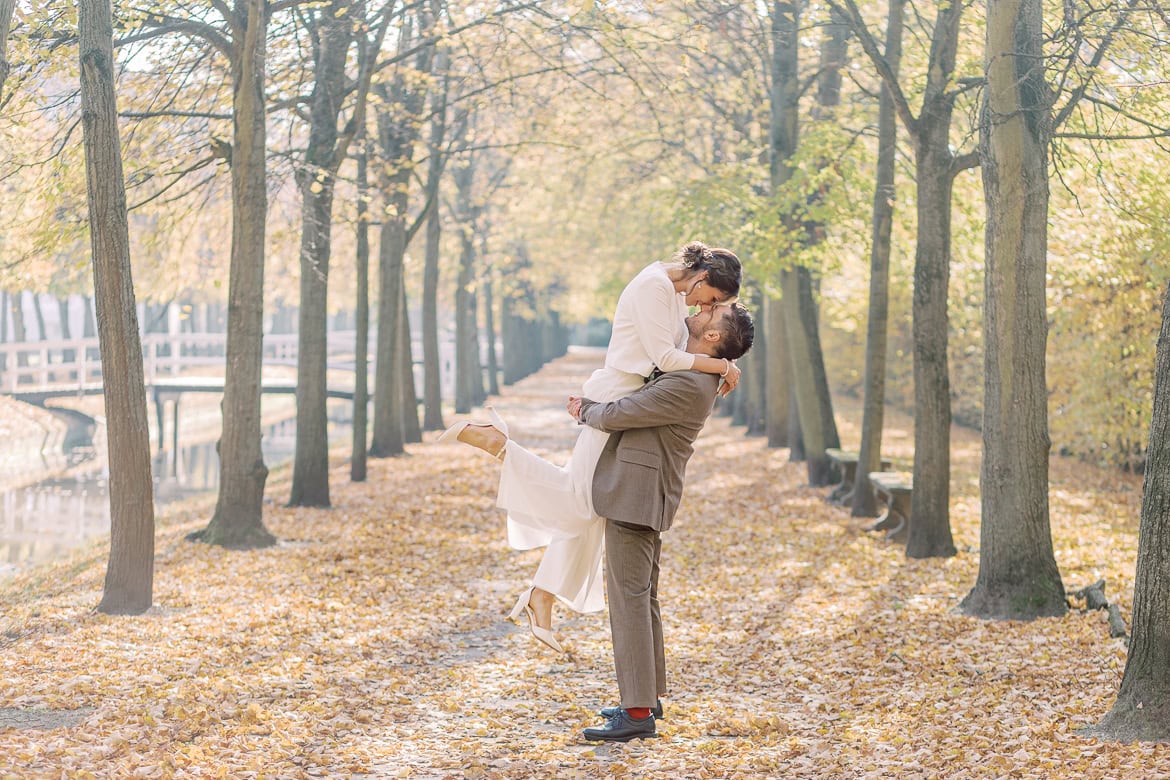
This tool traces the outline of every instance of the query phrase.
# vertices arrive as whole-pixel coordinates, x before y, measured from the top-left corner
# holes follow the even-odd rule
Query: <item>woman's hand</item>
[[[580,397],[570,396],[566,405],[567,410],[572,417],[579,422],[580,421],[581,399]]]
[[[719,396],[725,397],[736,388],[739,382],[741,372],[737,365],[733,361],[729,361],[729,367],[727,373],[723,378],[723,382],[719,389]]]

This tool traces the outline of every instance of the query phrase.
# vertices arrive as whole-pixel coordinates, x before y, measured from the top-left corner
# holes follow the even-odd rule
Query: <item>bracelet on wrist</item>
[[[723,360],[725,365],[723,370],[720,375],[722,378],[726,378],[730,370],[731,365],[730,361],[725,358]]]

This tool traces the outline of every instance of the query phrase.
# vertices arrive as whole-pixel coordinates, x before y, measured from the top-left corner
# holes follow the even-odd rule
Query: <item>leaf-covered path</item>
[[[96,615],[105,563],[100,547],[0,586],[0,777],[500,777],[842,778],[1031,777],[1112,778],[1170,776],[1170,752],[1163,746],[1105,744],[1074,733],[1106,712],[1120,679],[1125,646],[1109,637],[1103,611],[1028,623],[988,623],[957,615],[955,605],[973,584],[978,564],[978,435],[955,429],[952,521],[960,554],[949,560],[914,561],[823,498],[828,489],[805,487],[805,468],[715,416],[700,440],[676,527],[664,537],[662,593],[671,689],[659,740],[600,746],[581,741],[580,729],[598,722],[595,709],[616,702],[606,615],[558,615],[557,631],[570,653],[558,657],[504,618],[539,557],[508,550],[493,493],[499,466],[480,452],[458,445],[414,444],[405,458],[371,461],[368,483],[349,484],[347,464],[337,461],[331,510],[284,509],[289,486],[280,472],[271,480],[266,522],[282,541],[269,551],[229,552],[184,541],[183,534],[204,524],[212,502],[204,498],[166,516],[159,532],[154,608],[139,618]],[[1053,461],[1052,507],[1057,560],[1070,590],[1103,578],[1128,621],[1141,481],[1063,461]],[[573,353],[492,399],[522,443],[562,460],[575,434],[562,403],[599,360],[595,353]],[[907,419],[890,414],[885,449],[896,459],[910,457]],[[859,403],[842,398],[838,410],[844,443],[856,446]]]

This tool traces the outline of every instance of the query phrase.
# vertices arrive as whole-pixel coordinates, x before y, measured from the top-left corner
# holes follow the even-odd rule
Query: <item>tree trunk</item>
[[[409,440],[407,411],[403,409],[404,386],[408,378],[403,376],[403,342],[402,323],[406,322],[403,260],[409,239],[406,223],[413,170],[414,147],[419,135],[420,118],[425,104],[425,89],[399,75],[390,84],[377,86],[380,101],[377,123],[382,164],[379,187],[387,201],[383,210],[379,255],[378,325],[376,347],[373,432],[370,450],[371,457],[388,457],[404,454],[404,441]],[[434,47],[424,46],[417,52],[413,69],[419,73],[429,72]],[[405,17],[400,35],[399,50],[415,47],[417,41],[413,32],[411,17]],[[410,366],[408,337],[406,343],[406,367]]]
[[[494,308],[494,291],[492,279],[492,269],[489,265],[485,270],[483,286],[484,294],[484,325],[487,349],[488,384],[486,390],[489,395],[499,395],[499,365],[496,347],[496,332]]]
[[[7,58],[7,43],[15,8],[15,0],[0,0],[0,104],[2,104],[3,94],[3,88],[10,70],[10,64]]]
[[[812,367],[816,356],[811,352],[814,340],[808,331],[809,324],[804,317],[801,287],[807,284],[808,269],[796,266],[782,272],[783,300],[788,302],[783,308],[790,358],[793,369],[793,383],[810,486],[820,486],[832,484],[833,465],[825,453],[829,434],[825,428],[817,379]]]
[[[58,311],[60,331],[62,340],[68,341],[72,340],[69,313],[69,296],[58,297]],[[76,350],[72,349],[62,349],[62,360],[67,364],[71,364],[75,362],[76,358]]]
[[[223,426],[218,448],[220,459],[219,490],[215,512],[207,527],[188,538],[235,549],[247,549],[271,546],[276,538],[264,527],[262,513],[264,487],[268,472],[261,449],[261,403],[264,257],[267,201],[266,178],[266,116],[264,98],[266,58],[267,3],[262,0],[237,0],[235,16],[242,26],[235,35],[231,66],[233,79],[232,214],[232,238],[229,280],[229,318],[226,343],[225,389],[222,405]]]
[[[859,458],[853,487],[851,513],[855,517],[873,517],[878,515],[878,502],[867,474],[881,469],[881,447],[884,422],[885,387],[888,336],[889,272],[892,227],[896,194],[895,179],[897,144],[897,128],[895,108],[889,88],[883,85],[879,97],[879,134],[873,210],[871,257],[864,377],[864,395]],[[902,44],[904,0],[890,0],[884,57],[896,79],[899,72]]]
[[[404,443],[401,384],[403,380],[400,374],[401,328],[403,292],[402,263],[405,250],[405,225],[402,217],[391,217],[388,213],[382,222],[379,251],[379,265],[380,277],[374,390],[375,402],[372,440],[369,453],[371,457],[380,458],[401,455],[405,452]],[[406,200],[404,193],[394,200]]]
[[[486,401],[487,394],[484,382],[482,361],[480,349],[480,333],[478,320],[479,302],[479,296],[473,291],[469,297],[469,335],[466,353],[467,364],[466,369],[467,378],[470,386],[469,391],[472,405],[478,405]],[[472,285],[476,284],[473,272]]]
[[[24,315],[23,299],[24,293],[22,290],[11,295],[13,327],[13,341],[16,343],[23,343],[27,342],[27,333]]]
[[[471,160],[454,172],[456,191],[456,219],[460,242],[460,258],[455,297],[455,411],[459,414],[469,413],[474,402],[474,373],[479,371],[477,350],[474,350],[475,326],[473,303],[473,287],[475,279],[475,251],[474,236],[476,216],[472,204],[472,187],[474,180],[474,166]],[[456,120],[456,128],[466,127],[466,116],[462,121]],[[463,145],[462,132],[459,145]]]
[[[956,554],[949,522],[949,450],[951,417],[947,346],[948,326],[947,300],[949,280],[952,174],[949,168],[950,155],[946,150],[948,122],[933,127],[929,143],[920,144],[917,156],[918,229],[913,294],[913,372],[915,389],[913,495],[906,555],[913,558],[946,557]]]
[[[403,423],[404,437],[407,443],[418,443],[422,441],[422,430],[419,422],[418,407],[418,398],[414,376],[414,361],[413,342],[405,284],[401,289],[399,341],[400,378],[399,386],[400,398],[400,412]]]
[[[746,426],[745,436],[767,436],[767,416],[765,412],[765,405],[769,398],[768,390],[769,380],[767,373],[770,365],[787,365],[787,356],[782,360],[772,360],[768,354],[767,327],[757,327],[754,348],[740,361],[746,383],[744,395],[737,400],[737,410],[732,420]],[[750,304],[754,311],[766,313],[766,298],[756,289],[752,289],[750,296]],[[784,417],[788,416],[786,407]]]
[[[446,132],[446,98],[447,83],[444,77],[443,85],[432,101],[432,119],[430,131],[428,171],[426,185],[428,208],[426,220],[426,241],[424,267],[422,309],[424,372],[424,430],[444,430],[441,403],[441,359],[438,328],[438,294],[441,220],[438,195],[443,166],[443,149]],[[437,54],[435,72],[441,79],[447,68],[448,54],[444,49]]]
[[[763,354],[767,357],[762,367],[765,373],[765,394],[764,402],[766,435],[768,447],[789,447],[791,430],[793,422],[790,418],[791,402],[792,375],[787,333],[784,322],[784,307],[780,300],[768,297],[764,302],[765,339]]]
[[[1052,548],[1048,496],[1048,461],[1050,446],[1047,424],[1046,347],[1046,233],[1048,210],[1048,148],[1051,138],[1051,93],[1043,73],[1041,8],[1039,0],[989,5],[986,48],[987,78],[981,126],[981,157],[987,211],[985,280],[983,454],[981,476],[980,568],[975,587],[961,604],[964,613],[992,619],[1022,619],[1063,615],[1067,610],[1064,589]]]
[[[364,482],[367,476],[368,394],[368,360],[369,304],[368,288],[369,262],[368,167],[364,138],[361,138],[361,151],[357,158],[356,251],[355,256],[356,276],[355,327],[355,368],[353,414],[353,435],[351,451],[351,482]]]
[[[791,160],[797,149],[799,128],[799,4],[774,0],[771,9],[771,76],[769,142],[770,185],[774,194],[792,177]],[[768,396],[764,407],[769,447],[791,446],[793,442],[792,432],[794,421],[790,414],[796,377],[792,371],[792,356],[789,351],[785,310],[793,300],[768,300],[765,307],[766,351],[766,386]],[[783,271],[775,286],[782,289]]]
[[[104,385],[104,403],[107,425],[111,530],[110,555],[99,612],[110,614],[141,614],[152,605],[154,538],[154,516],[149,434],[141,351],[131,270],[127,212],[115,97],[111,9],[108,0],[79,0],[78,11],[83,139],[86,161],[87,195]]]
[[[796,400],[811,485],[831,484],[837,480],[836,468],[826,454],[826,449],[840,445],[819,335],[818,308],[814,295],[812,268],[798,267],[784,274],[784,296],[781,302],[786,314],[785,330],[789,343],[790,358],[794,364],[793,381],[797,389]],[[831,121],[840,101],[841,71],[846,59],[849,29],[833,11],[831,22],[824,26],[818,73],[817,102],[813,117],[818,123]],[[822,239],[823,227],[814,221],[805,221],[803,232],[806,245],[813,246]],[[813,196],[814,202],[824,196],[819,192]],[[811,394],[807,385],[811,381]]]
[[[8,343],[8,330],[9,296],[7,291],[0,290],[0,345]],[[0,353],[0,373],[8,368],[6,353]]]
[[[1116,701],[1099,724],[1086,730],[1089,736],[1127,741],[1170,741],[1170,599],[1165,597],[1170,590],[1170,572],[1164,563],[1170,558],[1170,292],[1168,288],[1163,304],[1161,329],[1157,345],[1154,395],[1144,480],[1132,617],[1132,631],[1125,668]]]
[[[310,128],[304,164],[296,173],[302,197],[302,231],[300,255],[300,288],[298,346],[296,446],[289,506],[329,507],[327,389],[327,296],[331,246],[332,209],[337,169],[345,150],[339,147],[338,123],[346,90],[346,58],[353,39],[354,22],[348,0],[337,0],[321,8],[311,20],[317,38],[314,48],[314,86],[309,102]]]
[[[816,301],[813,276],[807,268],[798,268],[800,313],[810,353],[810,367],[817,396],[817,410],[820,415],[825,448],[840,448],[840,440],[833,409],[831,393],[824,361],[824,355],[819,336],[819,307]],[[831,478],[833,482],[838,481],[838,476],[834,473]],[[835,467],[830,464],[830,469],[835,472]]]
[[[33,292],[32,297],[34,316],[38,331],[38,341],[47,341],[47,329],[41,302],[41,294]]]

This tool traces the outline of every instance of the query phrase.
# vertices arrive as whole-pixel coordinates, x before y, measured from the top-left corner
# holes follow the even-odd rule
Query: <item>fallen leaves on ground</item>
[[[286,509],[287,474],[273,477],[264,521],[282,542],[266,551],[233,552],[181,540],[206,522],[211,503],[203,498],[164,517],[157,548],[154,608],[134,619],[96,614],[106,562],[100,548],[24,575],[0,588],[0,708],[90,710],[79,724],[48,729],[0,729],[0,777],[448,778],[603,777],[737,778],[1144,777],[1170,774],[1170,754],[1164,746],[1105,743],[1076,734],[1111,706],[1126,658],[1123,642],[1109,638],[1104,611],[1023,623],[982,621],[958,615],[955,606],[974,583],[978,565],[978,435],[956,428],[951,520],[960,554],[948,560],[907,560],[901,548],[863,529],[872,522],[823,501],[828,489],[806,487],[805,467],[714,416],[700,440],[675,528],[665,535],[661,585],[671,690],[659,739],[621,745],[587,744],[579,731],[598,722],[597,709],[617,702],[606,616],[558,613],[556,630],[570,652],[556,656],[504,617],[538,562],[539,551],[518,553],[507,548],[494,494],[499,466],[484,454],[459,445],[414,444],[406,457],[371,461],[368,482],[351,484],[344,463],[333,471],[333,509]],[[1058,561],[1069,590],[1106,578],[1109,596],[1129,618],[1141,481],[1058,459],[1052,469],[1052,517]],[[595,354],[571,354],[493,399],[521,443],[563,460],[575,432],[561,405],[598,361]],[[887,414],[886,454],[908,459],[912,440],[906,418]],[[860,404],[843,398],[838,409],[844,442],[856,445]]]

